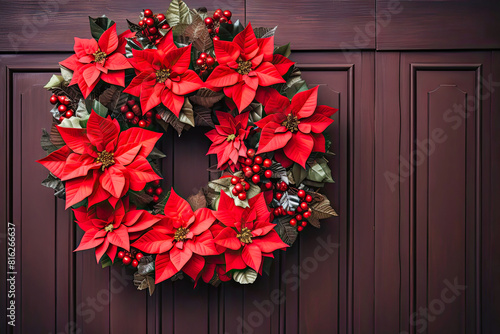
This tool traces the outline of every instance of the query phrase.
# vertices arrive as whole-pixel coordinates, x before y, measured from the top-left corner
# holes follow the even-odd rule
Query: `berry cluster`
[[[232,14],[231,11],[227,10],[223,11],[221,9],[217,9],[214,13],[212,17],[207,17],[204,21],[209,33],[213,40],[219,40],[219,36],[218,36],[220,25],[221,23],[225,23],[232,24],[231,18]]]
[[[244,164],[246,165],[243,169],[244,174],[246,178],[251,180],[253,183],[257,184],[261,182],[261,175],[268,179],[272,178],[273,172],[269,169],[272,164],[272,159],[265,159],[261,156],[257,155],[254,149],[248,149],[247,152],[247,159],[245,159]],[[272,188],[272,182],[268,182],[263,185],[268,190]]]
[[[250,184],[243,178],[235,177],[235,176],[231,178],[231,182],[234,186],[232,190],[233,195],[238,196],[239,199],[243,201],[247,198],[247,194],[246,193],[250,188]]]
[[[303,228],[307,226],[307,219],[311,217],[312,213],[308,203],[311,203],[313,199],[311,195],[307,195],[305,191],[301,189],[302,190],[298,190],[297,195],[300,200],[299,206],[297,207],[295,211],[285,211],[282,206],[274,209],[274,215],[277,216],[282,215],[286,215],[293,216],[289,222],[291,226],[296,227],[299,232],[303,230]],[[280,182],[277,186],[278,191],[276,192],[275,197],[278,202],[282,197],[284,192],[288,190],[288,185],[284,182]]]
[[[169,24],[166,22],[166,18],[164,14],[160,13],[161,14],[153,14],[152,10],[146,9],[144,12],[144,19],[139,21],[138,26],[142,29],[141,33],[151,41],[155,45],[159,43],[162,37],[161,33],[160,33],[159,29],[163,29],[165,30],[170,28]]]
[[[156,203],[159,201],[159,197],[163,192],[163,190],[160,185],[160,180],[156,180],[152,182],[151,182],[149,186],[145,189],[145,192],[153,197],[153,202]]]
[[[151,110],[142,115],[142,111],[140,106],[136,100],[132,99],[127,101],[127,103],[120,108],[121,111],[124,115],[126,120],[131,123],[139,126],[143,128],[147,127],[151,125],[153,116],[155,116],[154,110]],[[157,113],[155,118],[161,118]]]
[[[54,105],[58,105],[57,108],[60,114],[59,116],[60,116],[58,120],[61,122],[66,118],[70,118],[74,115],[74,111],[68,108],[68,107],[71,102],[71,100],[66,96],[58,96],[54,94],[50,97],[50,103]]]
[[[117,253],[117,257],[122,260],[122,263],[126,265],[132,265],[133,268],[137,267],[141,259],[144,255],[140,252],[134,251],[136,250],[131,250],[131,252],[124,251],[120,251]]]
[[[203,73],[213,69],[213,67],[216,61],[212,56],[204,52],[202,52],[196,61],[196,65],[200,68],[200,72]]]

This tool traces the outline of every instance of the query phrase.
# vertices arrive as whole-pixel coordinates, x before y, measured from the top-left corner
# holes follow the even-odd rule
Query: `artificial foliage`
[[[290,45],[276,46],[273,41],[276,28],[255,28],[234,20],[229,10],[208,11],[204,8],[191,9],[181,0],[173,0],[165,14],[145,9],[136,23],[127,20],[130,29],[118,35],[115,22],[106,17],[90,18],[89,39],[75,38],[74,55],[60,62],[61,75],[54,75],[45,86],[51,93],[53,123],[49,131],[43,131],[41,143],[48,156],[38,161],[51,172],[42,184],[53,189],[74,213],[75,222],[84,232],[76,251],[93,250],[101,266],[124,265],[135,269],[134,285],[153,293],[156,284],[169,279],[191,278],[196,285],[200,280],[215,285],[233,280],[242,284],[253,283],[278,251],[283,251],[292,246],[301,231],[310,226],[320,227],[319,220],[337,215],[321,190],[325,184],[333,181],[328,163],[330,142],[324,135],[337,109],[318,104],[318,87],[308,88],[294,62],[290,60]],[[217,164],[209,170],[220,174],[196,194],[184,199],[173,190],[162,189],[161,159],[169,159],[157,147],[163,133],[171,128],[180,136],[193,127],[202,127],[211,142],[206,154],[216,154]]]

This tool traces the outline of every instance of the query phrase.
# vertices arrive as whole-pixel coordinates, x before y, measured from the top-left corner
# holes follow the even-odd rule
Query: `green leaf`
[[[185,101],[179,115],[179,121],[185,124],[187,124],[193,127],[195,126],[193,107],[190,102],[189,99],[185,99]]]
[[[65,196],[65,189],[64,184],[60,179],[56,177],[51,173],[49,173],[49,174],[45,180],[43,180],[41,184],[46,187],[53,189],[55,191],[54,195],[59,198],[64,198]]]
[[[147,194],[143,191],[134,191],[130,190],[128,193],[131,200],[133,202],[140,207],[145,207],[143,206],[147,205],[152,202],[153,198],[153,197]]]
[[[274,53],[275,54],[279,54],[284,56],[288,58],[290,56],[291,52],[291,47],[289,42],[288,44],[281,46],[275,48]]]
[[[64,77],[61,75],[52,75],[52,76],[49,81],[44,87],[46,89],[48,89],[61,86],[61,84],[65,82]]]
[[[69,82],[72,80],[73,75],[73,71],[72,71],[65,67],[61,65],[60,64],[60,69],[62,77],[63,77],[64,81]]]
[[[307,171],[298,164],[295,163],[292,168],[292,174],[296,185],[298,185],[308,176]]]
[[[289,222],[291,218],[288,216],[289,217],[280,216],[282,217],[278,217],[272,222],[276,224],[276,228],[275,228],[282,241],[289,245],[292,245],[295,241],[297,239],[298,233],[295,227],[291,226]]]
[[[166,14],[166,18],[168,23],[171,27],[181,24],[192,24],[192,18],[189,7],[181,0],[173,0],[170,4]]]
[[[312,162],[314,163],[309,163],[310,168],[308,170],[307,175],[307,179],[312,181],[321,183],[324,182],[335,183],[331,175],[331,170],[328,165],[326,159],[322,158],[317,161]]]
[[[107,116],[108,112],[108,108],[107,108],[97,100],[93,100],[87,99],[85,102],[87,110],[92,110],[98,114],[100,116],[105,118]]]
[[[147,158],[151,160],[155,160],[164,158],[167,156],[164,153],[157,148],[155,147],[148,156]]]
[[[93,18],[89,16],[90,25],[92,37],[98,41],[101,36],[105,30],[109,29],[115,22],[104,16],[96,18]]]
[[[257,276],[258,276],[256,271],[250,268],[246,268],[248,269],[235,271],[233,274],[233,279],[237,282],[241,284],[251,284],[256,281]]]
[[[113,264],[112,261],[106,253],[102,256],[102,257],[100,261],[102,268],[105,268],[111,266]]]
[[[57,150],[58,149],[50,140],[50,136],[48,132],[44,129],[42,129],[41,146],[44,151],[45,151],[49,154]]]
[[[277,29],[277,26],[276,26],[273,28],[258,27],[253,29],[255,34],[257,38],[266,38],[274,36]]]

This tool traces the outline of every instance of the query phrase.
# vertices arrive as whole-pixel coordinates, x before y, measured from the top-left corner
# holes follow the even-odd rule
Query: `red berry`
[[[155,115],[157,120],[161,120],[162,118],[160,114],[157,114]]]
[[[135,119],[134,118],[135,116],[133,112],[128,112],[125,114],[125,118],[129,120]]]
[[[253,149],[248,149],[246,153],[248,154],[246,155],[250,158],[253,158],[255,155],[255,150]]]
[[[209,34],[212,34],[213,33],[213,29],[211,28],[209,28],[207,29]]]
[[[122,113],[125,113],[129,111],[129,109],[127,105],[123,105],[120,109]]]
[[[274,214],[275,216],[279,216],[281,213],[281,212],[280,208],[275,208],[274,210]]]
[[[265,188],[268,190],[272,189],[273,185],[271,182],[267,182],[269,183],[265,183]]]
[[[159,201],[159,197],[157,195],[153,195],[153,202],[158,202]]]
[[[117,255],[119,259],[123,259],[125,255],[126,254],[122,251],[119,251]]]
[[[152,27],[150,28],[149,29],[149,33],[153,35],[157,34],[158,30],[156,27]]]
[[[132,109],[132,110],[136,115],[140,115],[141,112],[140,107],[138,104],[134,104],[136,105],[133,105],[131,109]]]
[[[302,221],[301,226],[303,227],[307,226],[307,222],[306,221]]]
[[[215,30],[215,34],[219,34],[220,29],[218,26]]]
[[[131,258],[128,256],[124,256],[122,260],[123,264],[128,265],[132,262]]]
[[[299,190],[297,194],[299,198],[304,198],[306,196],[306,192],[305,191],[301,189],[302,190]]]
[[[224,16],[228,19],[230,19],[232,15],[231,11],[227,10],[226,9],[223,13]]]
[[[131,264],[132,264],[133,267],[137,267],[139,263],[136,259],[134,259]]]
[[[253,176],[253,172],[251,170],[249,171],[248,171],[244,173],[246,178],[251,178]]]
[[[165,15],[161,13],[157,15],[157,18],[160,23],[162,21],[165,20]]]
[[[291,216],[295,214],[295,212],[293,211],[289,211],[291,210],[287,211],[287,215],[290,215]]]
[[[155,191],[156,195],[158,195],[158,196],[162,194],[163,193],[163,189],[159,187],[160,188],[156,188]]]
[[[128,100],[127,103],[129,106],[132,106],[136,104],[136,101],[132,99],[133,100]]]
[[[150,118],[152,118],[153,114],[153,112],[152,111],[148,111],[145,115],[145,117]]]
[[[273,174],[274,173],[270,170],[266,170],[264,174],[266,178],[271,178]]]
[[[246,165],[243,169],[244,174],[245,173],[250,172],[252,172],[252,171],[251,167],[247,166]]]
[[[199,58],[204,59],[206,59],[208,56],[208,54],[204,52],[202,52],[199,56]]]
[[[145,21],[146,25],[150,27],[154,26],[154,19],[150,18],[147,18]]]
[[[309,203],[312,202],[313,199],[311,195],[307,195],[305,199],[305,201]]]
[[[67,112],[66,110],[65,117],[68,118],[69,118],[73,116],[73,112],[72,110],[68,110]]]
[[[254,173],[259,173],[261,169],[262,168],[258,165],[254,165],[253,164],[252,169]]]
[[[296,229],[300,232],[304,229],[302,228],[304,227],[300,226]]]
[[[288,186],[283,180],[279,185],[279,189],[282,191],[286,191],[288,190]]]
[[[197,59],[196,62],[197,65],[200,66],[204,65],[204,60],[202,59]]]
[[[226,17],[221,17],[220,19],[220,23],[227,23],[228,21]]]
[[[232,177],[231,180],[231,184],[236,185],[238,182],[239,184],[240,179],[237,177]]]
[[[145,190],[147,194],[152,195],[154,191],[155,190],[151,187],[149,187]]]
[[[221,18],[222,14],[222,9],[221,11],[217,11],[213,14],[213,18],[217,21]]]
[[[138,22],[138,25],[141,27],[143,27],[145,23],[142,19],[141,21]]]
[[[50,103],[52,104],[56,104],[58,100],[57,96],[56,95],[52,95],[50,98]]]
[[[207,19],[206,17],[204,21],[206,25],[207,26],[212,26],[214,22],[213,18],[207,17]]]
[[[212,57],[207,57],[206,60],[206,64],[209,66],[213,66],[215,63],[215,59]]]
[[[277,192],[279,193],[276,193],[275,197],[278,201],[281,200],[281,199],[283,195],[284,194]]]
[[[244,190],[247,191],[250,189],[250,184],[247,182],[242,182],[243,187],[244,185]]]
[[[135,117],[131,120],[132,124],[137,125],[139,121],[139,118],[137,116],[133,116]]]
[[[160,180],[156,180],[152,182],[155,187],[161,186],[160,185],[161,181]]]
[[[243,201],[247,198],[247,196],[245,192],[242,192],[238,194],[238,198]]]
[[[256,184],[260,182],[260,177],[259,175],[255,175],[252,177],[252,181]]]
[[[142,120],[141,119],[138,123],[139,126],[144,128],[145,127],[147,126],[146,121]]]
[[[162,25],[161,29],[166,30],[170,28],[171,27],[167,24],[163,24],[165,25]]]
[[[59,118],[59,122],[62,122],[65,118],[66,117],[62,116]]]
[[[227,23],[229,24],[233,24],[234,23],[230,20],[229,19]]]
[[[310,218],[312,214],[311,213],[310,211],[307,211],[303,213],[303,217],[306,219]]]
[[[299,221],[301,221],[303,219],[302,215],[298,214],[295,218]]]
[[[144,255],[142,253],[138,252],[136,255],[136,258],[139,262],[141,259],[142,257],[143,259]]]
[[[256,156],[254,160],[255,163],[260,165],[261,164],[263,163],[263,158],[260,156]]]
[[[219,36],[214,36],[213,39],[213,41],[219,41],[220,40]]]
[[[248,157],[245,161],[245,165],[249,166],[253,164],[253,160],[249,158]]]
[[[215,10],[215,12],[220,13],[222,13],[222,9],[219,8]]]
[[[296,226],[297,222],[297,220],[293,218],[292,218],[289,223],[290,223],[291,226]]]
[[[61,102],[65,105],[69,105],[71,101],[68,97],[64,97],[63,101]]]
[[[241,183],[237,183],[234,188],[236,189],[238,193],[242,192],[244,189],[243,185]]]
[[[263,166],[267,168],[271,167],[272,163],[271,159],[265,159],[263,162]]]
[[[153,16],[153,14],[152,10],[148,9],[145,9],[144,11],[144,15],[145,17],[149,17]]]
[[[67,107],[66,106],[61,104],[62,105],[59,105],[58,109],[60,113],[66,112],[67,111]]]
[[[306,202],[302,202],[300,205],[301,209],[305,211],[309,210],[308,209],[308,204]]]
[[[236,196],[239,194],[239,193],[236,188],[233,187],[232,192],[233,195]]]
[[[59,102],[61,103],[65,103],[64,102],[66,99],[66,97],[64,96],[59,96],[57,97]]]

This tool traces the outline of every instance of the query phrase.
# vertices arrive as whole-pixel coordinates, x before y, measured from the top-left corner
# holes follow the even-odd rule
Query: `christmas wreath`
[[[134,283],[141,289],[149,288],[151,294],[156,284],[168,279],[179,279],[184,275],[216,285],[223,281],[234,280],[242,284],[251,283],[267,268],[276,250],[284,250],[293,244],[299,232],[309,225],[319,228],[319,220],[336,215],[327,198],[318,192],[326,182],[333,182],[327,160],[330,144],[323,131],[334,121],[330,118],[337,110],[317,103],[318,86],[309,90],[300,71],[289,58],[290,45],[274,47],[275,28],[257,28],[234,21],[230,10],[209,12],[205,8],[191,9],[181,0],[173,0],[165,14],[144,10],[137,24],[128,21],[129,29],[118,36],[115,23],[106,17],[90,18],[91,39],[75,38],[74,55],[60,62],[61,75],[54,75],[45,87],[51,92],[53,123],[50,132],[43,130],[41,143],[48,156],[38,161],[51,172],[42,184],[55,190],[55,195],[66,200],[66,208],[72,208],[77,225],[85,232],[76,251],[94,249],[97,261],[104,267],[118,263],[136,268]],[[212,168],[220,172],[220,177],[209,182],[206,188],[184,200],[173,190],[163,192],[158,164],[165,156],[155,145],[169,126],[180,133],[196,126],[213,128],[205,134],[212,142],[207,154],[217,154],[217,165]]]

